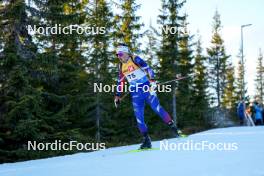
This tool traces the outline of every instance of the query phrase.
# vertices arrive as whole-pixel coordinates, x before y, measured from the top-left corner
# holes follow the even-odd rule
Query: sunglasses
[[[123,52],[119,52],[115,55],[118,57],[121,57],[125,54]]]

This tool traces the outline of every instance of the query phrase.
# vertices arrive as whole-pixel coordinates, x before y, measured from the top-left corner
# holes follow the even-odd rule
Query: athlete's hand
[[[150,80],[150,86],[152,90],[155,90],[157,87],[157,82],[154,80]]]
[[[114,103],[115,103],[115,107],[118,108],[121,102],[121,98],[119,96],[115,96]]]

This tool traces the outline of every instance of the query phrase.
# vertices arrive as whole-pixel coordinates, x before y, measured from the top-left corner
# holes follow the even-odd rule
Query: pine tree
[[[155,70],[157,69],[158,58],[157,57],[157,50],[158,40],[155,33],[156,30],[154,29],[150,21],[150,25],[149,28],[145,33],[145,34],[147,38],[146,47],[144,51],[143,50],[144,56],[149,66]]]
[[[237,76],[235,80],[236,90],[235,90],[237,94],[237,101],[240,101],[244,99],[245,97],[245,100],[249,100],[249,97],[247,95],[246,82],[244,82],[245,66],[243,66],[241,59],[242,53],[242,49],[240,49],[239,52],[238,57],[239,59],[237,68],[236,72],[236,76]]]
[[[224,42],[220,34],[221,28],[220,14],[216,11],[214,16],[213,19],[213,35],[211,41],[211,47],[207,49],[208,56],[209,72],[209,86],[213,91],[212,93],[216,96],[212,96],[213,104],[211,105],[215,105],[219,108],[220,108],[224,90],[226,86],[226,74],[227,60],[229,57],[226,53],[225,51]],[[216,103],[215,101],[216,98]]]
[[[111,52],[109,51],[109,47],[111,39],[111,34],[113,22],[113,16],[110,10],[109,4],[104,0],[97,0],[92,4],[92,8],[90,10],[90,19],[88,19],[88,23],[93,26],[105,26],[105,34],[97,34],[90,37],[90,45],[92,49],[88,57],[87,69],[90,71],[89,76],[91,78],[90,81],[98,84],[103,83],[103,85],[109,85],[114,84],[113,77],[113,73],[115,70],[110,66],[114,63],[114,59]],[[109,118],[112,105],[113,97],[110,93],[97,92],[88,99],[93,102],[90,107],[91,111],[89,111],[89,117],[96,120],[96,140],[99,142],[103,136],[103,133],[107,133],[106,127],[102,128],[102,123]]]
[[[47,122],[54,131],[49,137],[51,139],[56,139],[67,140],[72,139],[79,140],[83,139],[86,134],[82,134],[79,128],[88,122],[84,123],[89,102],[87,98],[88,93],[87,92],[87,74],[85,68],[85,57],[83,56],[85,48],[83,47],[87,40],[85,34],[79,34],[75,32],[68,34],[61,32],[55,34],[47,33],[43,34],[33,34],[34,37],[39,48],[38,58],[34,64],[35,72],[38,79],[35,83],[43,92],[42,94],[45,100],[45,109],[48,113],[47,118]],[[70,0],[66,1],[46,1],[32,0],[29,9],[31,19],[33,24],[44,27],[52,27],[56,26],[67,27],[74,24],[80,26],[85,24],[86,15],[85,8],[87,1],[74,1]]]
[[[202,55],[202,51],[201,40],[200,35],[199,37],[196,46],[196,53],[194,59],[194,64],[193,71],[194,75],[193,84],[193,95],[191,105],[194,110],[195,113],[194,118],[192,122],[193,123],[197,126],[205,126],[205,115],[208,111],[209,106],[208,101],[208,93],[207,88],[208,90],[207,76],[208,78],[206,67],[206,57]]]
[[[184,121],[183,125],[185,126],[190,125],[190,121],[192,121],[194,116],[194,114],[193,109],[190,109],[191,100],[193,96],[192,85],[192,77],[188,77],[188,78],[182,80],[178,82],[177,87],[177,102],[179,121]],[[192,41],[193,36],[190,35],[188,31],[186,18],[183,23],[183,28],[180,35],[179,48],[179,54],[177,70],[180,75],[185,76],[191,75],[193,70],[193,65],[192,63],[194,58],[193,57],[193,52],[192,48],[193,44],[191,43]]]
[[[222,106],[223,107],[230,110],[234,110],[236,106],[237,100],[238,100],[237,95],[235,91],[236,90],[235,83],[235,76],[234,66],[233,68],[231,61],[228,65],[226,72],[226,86],[223,93]]]
[[[141,53],[141,47],[140,49],[141,44],[139,40],[143,35],[140,30],[143,25],[140,21],[141,17],[137,15],[137,11],[140,7],[135,0],[120,0],[119,3],[115,3],[116,7],[120,10],[121,13],[115,14],[114,18],[113,44],[115,48],[119,43],[123,43],[127,44],[132,53],[136,55],[137,54]],[[122,141],[130,144],[133,140],[136,140],[140,133],[135,133],[135,129],[137,129],[136,124],[135,118],[132,118],[131,115],[133,111],[130,100],[131,99],[127,98],[122,101],[122,104],[119,109],[114,111],[114,118],[116,123],[112,125],[118,128],[116,129],[114,135],[118,142]],[[118,72],[118,64],[116,64],[116,68],[114,71],[117,73],[112,77],[117,78]],[[116,59],[115,63],[119,63],[118,58],[114,58]],[[126,94],[123,92],[122,96]]]
[[[259,101],[259,103],[262,103],[263,105],[264,95],[264,72],[263,59],[263,55],[261,51],[261,48],[259,51],[258,61],[256,69],[257,73],[255,81],[256,83],[256,95],[255,95]]]
[[[243,98],[243,66],[241,62],[241,60],[238,61],[237,72],[237,76],[235,84],[236,82],[236,91],[238,99],[238,100],[242,100]]]
[[[1,143],[0,148],[1,155],[0,162],[12,161],[16,158],[22,158],[26,155],[23,150],[23,145],[29,140],[40,140],[44,134],[43,129],[44,124],[42,119],[43,115],[43,99],[41,96],[41,92],[33,87],[32,82],[33,77],[30,69],[32,61],[35,59],[36,48],[27,32],[26,27],[28,23],[28,20],[26,12],[26,3],[22,0],[12,0],[12,1],[1,3],[0,19],[2,32],[1,33],[2,45],[3,49],[1,53],[2,55],[0,67],[1,74],[0,101],[0,139]]]
[[[180,11],[184,5],[185,1],[171,0],[173,1],[162,0],[162,4],[161,13],[158,17],[158,23],[161,27],[161,37],[160,48],[158,52],[158,57],[160,66],[159,71],[159,80],[164,81],[175,79],[177,74],[181,73],[178,68],[179,60],[179,48],[178,50],[179,42],[179,31],[185,17],[180,15]],[[175,122],[177,117],[176,110],[176,87],[175,82],[172,86],[172,95],[164,94],[163,95],[162,99],[168,99],[168,97],[172,97],[172,103],[167,102],[168,103],[164,105],[170,108],[173,113],[173,118]],[[172,104],[172,108],[170,105]]]
[[[143,24],[139,22],[141,17],[136,15],[136,11],[140,8],[140,5],[136,4],[136,0],[120,0],[121,4],[117,4],[121,11],[121,14],[119,14],[115,15],[115,27],[114,25],[115,30],[114,34],[115,36],[115,40],[114,45],[116,46],[118,41],[119,42],[124,43],[128,45],[128,46],[132,52],[139,52],[140,47],[141,43],[137,40],[143,35],[140,33],[140,30],[143,25]]]
[[[26,159],[67,153],[63,151],[33,153],[24,149],[25,142],[35,140],[41,142],[54,142],[54,140],[88,142],[96,141],[94,135],[97,131],[97,139],[111,140],[111,134],[115,137],[114,145],[122,138],[117,135],[120,131],[113,129],[122,129],[119,124],[121,118],[117,118],[113,109],[113,96],[109,93],[98,95],[93,92],[93,82],[102,82],[106,84],[113,84],[113,73],[117,70],[113,68],[114,58],[110,55],[109,48],[111,36],[110,35],[112,23],[110,8],[104,0],[95,1],[95,5],[86,1],[56,1],[32,0],[27,3],[23,0],[1,1],[0,12],[1,31],[0,36],[0,73],[0,151],[1,155],[0,161],[12,161],[18,159]],[[97,35],[63,34],[48,34],[28,33],[27,26],[32,25],[39,27],[52,27],[56,25],[66,27],[73,24],[105,27],[106,33]],[[114,118],[108,126],[106,121],[100,119]]]
[[[3,61],[4,55],[3,55],[4,39],[4,30],[1,30],[0,33],[0,65],[1,67],[4,63]],[[4,26],[3,22],[4,18],[4,14],[5,8],[6,7],[4,3],[5,2],[0,2],[0,21],[1,21],[0,25],[1,29],[5,29],[2,27]],[[4,76],[4,73],[2,69],[0,71],[0,87],[2,87]],[[1,110],[0,112],[1,114]]]

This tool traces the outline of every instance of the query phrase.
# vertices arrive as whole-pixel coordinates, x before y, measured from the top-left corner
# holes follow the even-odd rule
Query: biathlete
[[[119,105],[121,101],[121,93],[123,89],[125,78],[128,82],[130,87],[130,92],[132,99],[133,106],[134,112],[139,130],[143,137],[143,141],[141,145],[140,144],[140,149],[146,149],[151,148],[151,139],[148,134],[148,130],[147,126],[144,121],[144,110],[145,102],[150,105],[153,111],[160,116],[164,123],[168,125],[172,130],[175,137],[179,137],[178,131],[174,122],[171,117],[165,109],[161,106],[158,98],[155,91],[154,91],[157,86],[156,82],[154,78],[154,74],[153,70],[149,67],[145,61],[138,56],[133,56],[130,51],[126,44],[119,44],[116,51],[116,55],[120,61],[119,68],[117,87],[117,91],[114,99],[115,105]],[[144,87],[149,86],[148,92]]]

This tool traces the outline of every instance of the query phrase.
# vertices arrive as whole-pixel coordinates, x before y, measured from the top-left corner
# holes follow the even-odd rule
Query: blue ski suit
[[[264,120],[261,118],[263,118],[262,115],[262,108],[258,105],[255,104],[254,106],[255,112],[255,119],[258,120],[262,120],[260,121]]]
[[[156,94],[152,95],[145,88],[150,86],[150,80],[154,80],[154,74],[153,70],[149,67],[145,61],[138,56],[134,56],[136,57],[129,59],[127,63],[120,63],[119,70],[117,86],[117,91],[116,96],[121,96],[123,89],[125,78],[128,82],[130,87],[130,92],[133,104],[134,113],[136,118],[138,128],[142,134],[149,132],[146,123],[145,125],[144,116],[144,110],[145,102],[150,105],[153,111],[160,116],[163,121],[167,124],[172,121],[171,117],[165,109],[160,105],[159,100]]]
[[[243,120],[245,117],[245,106],[243,102],[240,102],[237,107],[237,114],[240,120]]]

